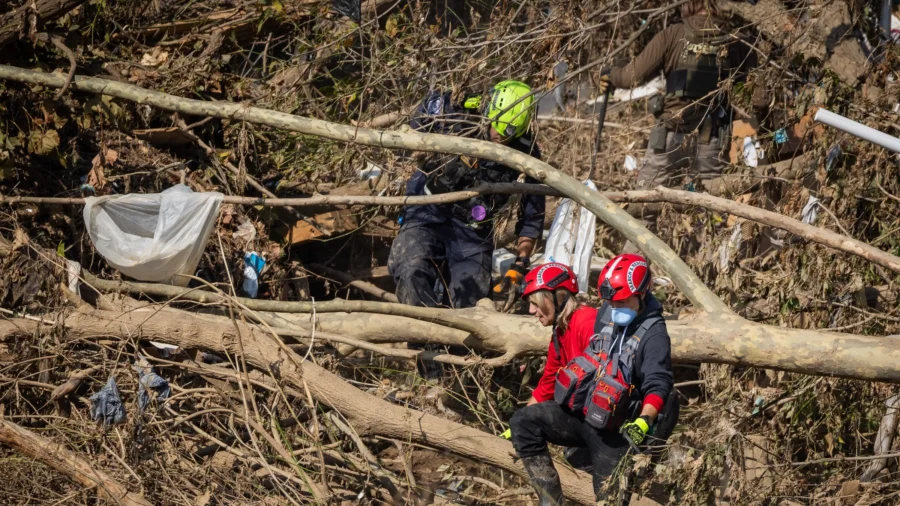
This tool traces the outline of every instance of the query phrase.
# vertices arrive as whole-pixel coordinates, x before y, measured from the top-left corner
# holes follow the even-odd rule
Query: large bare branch
[[[98,496],[111,503],[126,506],[150,506],[151,503],[139,494],[130,492],[123,486],[81,456],[69,450],[62,445],[41,437],[33,432],[7,420],[0,418],[0,442],[15,449],[25,455],[55,469],[86,488],[96,488]],[[0,326],[0,336],[5,328]]]
[[[179,97],[127,84],[77,75],[70,88],[77,90],[103,94],[186,114],[241,120],[330,139],[392,149],[407,149],[465,155],[496,161],[523,172],[568,196],[624,235],[646,254],[648,258],[669,275],[685,295],[696,306],[710,312],[727,313],[732,312],[690,269],[673,250],[636,220],[608,199],[546,163],[508,147],[493,142],[443,135],[375,130],[338,124],[230,102],[211,102]],[[66,83],[64,77],[0,64],[0,78],[60,88]]]
[[[751,322],[736,315],[701,312],[678,320],[667,320],[667,326],[672,339],[672,358],[679,362],[708,362],[776,369],[808,374],[900,383],[900,369],[895,367],[900,355],[900,340],[879,337],[785,328]],[[550,333],[530,317],[509,315],[479,308],[459,310],[422,308],[372,301],[324,301],[316,303],[317,330],[339,336],[346,336],[376,344],[404,342],[441,344],[467,347],[472,350],[502,353],[505,361],[509,357],[546,354]],[[268,312],[277,307],[312,312],[311,303],[260,300],[237,298],[238,303],[260,304],[255,315],[277,329],[311,329],[307,314]],[[201,302],[225,302],[224,298],[209,293],[156,284],[107,281],[89,278],[90,283],[98,288],[160,295]]]
[[[900,258],[868,244],[847,236],[808,224],[774,212],[722,198],[715,197],[708,194],[667,189],[662,186],[652,191],[622,192],[621,197],[617,196],[614,200],[628,202],[666,202],[697,206],[731,214],[781,229],[832,248],[852,254],[896,272],[900,274]]]
[[[513,448],[507,440],[470,427],[383,401],[350,385],[337,376],[308,361],[299,366],[302,359],[294,353],[289,358],[280,346],[273,343],[273,337],[256,327],[239,321],[216,323],[184,311],[148,307],[122,313],[113,311],[79,310],[67,316],[64,321],[67,339],[87,339],[113,336],[131,340],[136,334],[145,339],[171,344],[186,349],[207,349],[244,357],[249,364],[266,371],[277,371],[281,381],[301,392],[307,387],[317,401],[343,414],[360,436],[377,436],[422,444],[504,469],[524,478],[524,469],[515,461]],[[595,504],[589,475],[559,466],[564,489],[568,498],[581,504]],[[34,332],[37,322],[20,318],[11,320],[0,320],[0,340],[7,335]]]

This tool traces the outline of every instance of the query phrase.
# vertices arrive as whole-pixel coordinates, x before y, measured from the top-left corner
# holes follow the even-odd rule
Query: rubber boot
[[[545,453],[529,457],[525,457],[521,459],[530,479],[532,485],[537,493],[539,500],[539,506],[564,506],[564,498],[559,477],[549,453]]]

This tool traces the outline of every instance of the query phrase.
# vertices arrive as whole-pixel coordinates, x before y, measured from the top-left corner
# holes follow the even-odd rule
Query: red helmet
[[[525,275],[525,285],[523,298],[539,290],[554,290],[560,288],[566,289],[574,294],[578,293],[577,281],[574,273],[569,266],[560,263],[552,262],[535,267]]]
[[[624,300],[635,294],[643,294],[647,291],[650,281],[650,271],[648,263],[644,257],[634,254],[622,254],[610,260],[601,271],[599,279],[599,290],[601,297],[606,300],[619,301]]]

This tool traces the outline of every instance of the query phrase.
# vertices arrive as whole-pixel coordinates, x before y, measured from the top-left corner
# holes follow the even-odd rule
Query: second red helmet
[[[610,260],[601,271],[598,281],[601,298],[605,300],[621,301],[635,294],[644,294],[648,289],[651,277],[648,263],[644,257],[634,254],[622,254]]]
[[[525,297],[539,290],[554,290],[558,288],[566,289],[574,294],[578,294],[578,288],[576,279],[574,273],[570,267],[564,264],[552,262],[540,265],[534,268],[526,274],[524,291],[522,296]]]

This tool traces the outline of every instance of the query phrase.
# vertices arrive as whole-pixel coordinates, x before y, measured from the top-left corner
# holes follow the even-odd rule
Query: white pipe
[[[816,113],[814,120],[838,129],[873,143],[892,151],[900,153],[900,138],[894,137],[824,109],[820,108]]]

